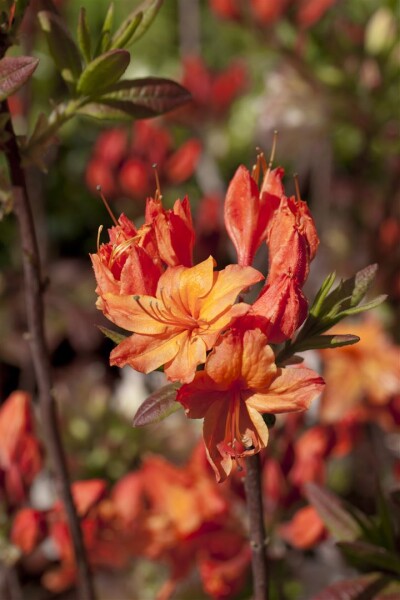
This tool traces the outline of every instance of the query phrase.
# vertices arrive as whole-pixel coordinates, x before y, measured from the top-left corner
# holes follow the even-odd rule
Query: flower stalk
[[[245,458],[246,464],[245,489],[247,507],[249,519],[249,535],[252,554],[253,594],[253,600],[269,600],[269,595],[268,585],[269,575],[267,553],[266,549],[267,545],[267,540],[264,522],[261,481],[261,466],[259,453]]]
[[[57,416],[57,410],[52,388],[53,386],[49,354],[45,333],[44,322],[43,283],[38,245],[24,171],[21,165],[21,156],[6,101],[0,104],[0,114],[5,114],[9,117],[5,126],[7,138],[4,144],[4,151],[8,163],[14,198],[14,211],[17,219],[21,241],[28,328],[28,337],[37,384],[40,408],[48,454],[53,460],[54,473],[59,494],[62,499],[66,513],[79,574],[79,591],[81,600],[95,600],[95,595],[78,516],[72,495],[66,458],[61,439]]]

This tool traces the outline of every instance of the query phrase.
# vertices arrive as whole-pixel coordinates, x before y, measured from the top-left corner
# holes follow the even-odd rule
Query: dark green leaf
[[[88,64],[91,60],[91,42],[90,33],[88,27],[86,15],[86,9],[82,6],[79,13],[77,33],[77,41],[83,57]]]
[[[14,93],[30,78],[37,67],[39,60],[32,57],[23,56],[19,57],[5,57],[0,60],[0,102]]]
[[[125,340],[127,336],[114,331],[102,326],[98,326],[98,327],[102,333],[116,344],[118,344]]]
[[[50,52],[64,80],[69,83],[75,82],[80,76],[82,69],[81,59],[79,51],[76,45],[64,23],[57,15],[48,11],[42,11],[38,13],[39,23],[46,37]]]
[[[130,61],[130,55],[128,51],[124,50],[111,50],[98,57],[88,64],[86,68],[81,75],[77,84],[77,90],[80,94],[93,96],[94,94],[98,95],[102,89],[110,87],[118,81],[125,71]]]
[[[400,575],[400,557],[394,553],[390,552],[383,548],[363,541],[358,541],[348,542],[342,541],[337,544],[345,556],[356,566],[361,568],[378,569],[390,573]]]
[[[176,401],[177,392],[181,384],[177,383],[171,383],[150,395],[142,404],[139,408],[135,416],[133,423],[134,427],[141,427],[146,425],[158,423],[165,418],[182,407],[180,403]]]
[[[140,24],[143,18],[143,13],[139,12],[132,19],[124,21],[120,28],[117,31],[112,38],[110,48],[125,48],[130,44],[135,32]]]
[[[360,338],[358,336],[349,334],[337,335],[322,335],[311,337],[306,339],[302,342],[296,345],[296,352],[301,352],[312,349],[324,349],[335,348],[345,346],[352,345],[360,341]]]
[[[170,80],[158,78],[146,78],[134,80],[125,80],[118,83],[105,94],[95,98],[93,102],[86,104],[79,109],[79,113],[101,119],[122,119],[129,120],[133,118],[147,118],[157,116],[184,104],[190,99],[190,94],[180,85]]]
[[[319,515],[335,539],[339,541],[353,541],[357,539],[361,532],[361,528],[355,519],[346,511],[338,497],[331,492],[314,483],[307,483],[305,489],[307,498],[317,511]]]

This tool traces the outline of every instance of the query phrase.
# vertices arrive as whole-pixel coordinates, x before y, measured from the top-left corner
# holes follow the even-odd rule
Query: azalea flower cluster
[[[110,241],[100,246],[97,253],[91,256],[97,282],[98,308],[116,325],[132,333],[117,345],[110,355],[110,364],[122,367],[127,365],[146,374],[162,366],[168,380],[182,384],[176,396],[190,418],[204,418],[204,437],[208,457],[218,481],[223,481],[231,472],[233,463],[266,447],[269,434],[263,414],[304,411],[323,388],[323,380],[311,369],[277,365],[272,345],[290,339],[307,316],[307,302],[302,289],[318,246],[318,239],[313,219],[304,201],[285,195],[282,183],[283,169],[268,169],[261,153],[252,174],[240,165],[229,186],[225,201],[225,226],[237,252],[237,262],[218,271],[212,256],[192,267],[194,232],[188,198],[177,200],[171,210],[163,209],[160,192],[147,200],[145,222],[139,229],[123,214],[109,232]],[[243,302],[243,296],[250,287],[264,280],[263,274],[251,266],[258,248],[266,242],[269,252],[269,275],[253,305]]]
[[[307,28],[315,24],[337,0],[250,0],[249,5],[249,10],[245,9],[240,0],[210,0],[210,5],[212,9],[218,16],[227,19],[244,20],[250,11],[250,14],[254,20],[261,25],[265,26],[274,24],[276,21],[293,12],[295,13],[295,21],[300,27]]]
[[[146,558],[166,565],[171,573],[157,596],[158,600],[167,600],[172,594],[177,584],[187,576],[194,567],[198,568],[204,590],[214,599],[230,598],[240,590],[248,574],[251,553],[241,516],[243,501],[231,487],[217,485],[201,444],[196,447],[188,463],[180,468],[159,457],[147,456],[138,470],[127,473],[111,489],[103,478],[74,481],[71,490],[80,520],[86,550],[92,568],[118,570],[128,567],[134,559]],[[30,504],[30,488],[35,478],[44,466],[41,445],[34,432],[30,397],[26,392],[18,391],[10,395],[0,410],[0,508],[6,510],[10,541],[17,550],[28,572],[40,572],[43,586],[54,593],[60,593],[76,584],[77,570],[70,533],[62,504],[57,500],[46,509],[38,508]],[[52,557],[45,551],[46,541],[50,541],[54,549]]]
[[[188,139],[178,150],[174,152],[171,135],[166,127],[145,121],[136,121],[129,132],[124,128],[112,128],[101,133],[97,140],[86,170],[86,181],[89,188],[95,193],[99,185],[106,196],[111,197],[124,196],[138,200],[150,194],[153,188],[154,174],[153,165],[157,165],[158,174],[161,184],[179,184],[190,178],[193,173],[201,153],[201,143],[195,138]]]

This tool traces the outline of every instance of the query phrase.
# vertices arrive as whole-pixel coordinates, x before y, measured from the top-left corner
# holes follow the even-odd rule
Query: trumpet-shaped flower
[[[278,368],[274,361],[274,354],[265,335],[258,329],[242,331],[238,329],[231,331],[224,335],[207,360],[204,371],[197,372],[193,382],[183,386],[178,392],[177,399],[184,407],[189,418],[204,418],[204,437],[209,459],[219,481],[224,480],[231,472],[233,460],[258,452],[268,444],[268,428],[263,419],[262,414],[304,411],[313,399],[322,389],[324,382],[316,373],[306,368]]]
[[[279,204],[279,197],[275,195],[279,188],[280,177],[273,172],[266,176],[261,191],[248,170],[242,165],[237,170],[229,186],[225,200],[224,211],[225,224],[229,236],[234,244],[238,257],[238,263],[242,265],[251,265],[256,252],[262,243],[266,240],[268,227],[272,217]],[[278,185],[274,182],[279,179]]]
[[[214,272],[214,259],[211,257],[191,269],[181,266],[168,268],[160,278],[155,296],[142,295],[136,296],[106,294],[103,298],[105,315],[119,326],[134,333],[119,344],[112,352],[110,358],[112,365],[122,366],[129,365],[138,370],[147,373],[163,365],[168,378],[173,381],[189,382],[193,379],[197,365],[205,362],[207,351],[212,349],[221,331],[228,327],[233,318],[245,314],[249,308],[248,304],[241,303],[234,305],[236,298],[241,291],[263,279],[262,275],[251,267],[242,267],[238,265],[231,265],[219,272]]]

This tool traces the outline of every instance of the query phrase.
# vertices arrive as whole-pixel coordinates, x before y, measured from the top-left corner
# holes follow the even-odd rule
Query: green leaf
[[[377,569],[393,574],[400,575],[400,557],[394,553],[388,551],[384,548],[362,541],[344,542],[338,542],[338,546],[345,556],[357,566],[362,568]]]
[[[77,84],[77,90],[80,94],[87,95],[98,95],[102,89],[108,88],[117,82],[123,74],[128,66],[130,61],[130,53],[125,50],[111,50],[96,58],[88,64],[86,68],[81,75]]]
[[[74,83],[80,76],[82,69],[81,59],[79,51],[76,45],[64,23],[57,15],[48,11],[42,11],[38,13],[39,23],[46,37],[50,52],[64,80],[68,83]]]
[[[377,597],[376,594],[386,588],[389,582],[386,576],[381,576],[377,575],[368,575],[349,580],[340,581],[332,584],[325,588],[314,597],[313,600],[372,600]]]
[[[108,90],[106,94],[93,98],[93,102],[86,104],[79,109],[78,113],[100,119],[127,120],[134,118],[147,118],[157,116],[184,104],[190,99],[190,94],[186,89],[171,80],[159,78],[143,78],[145,79],[127,80],[121,81]]]
[[[143,18],[143,13],[140,12],[130,20],[128,19],[124,22],[111,39],[111,43],[110,48],[123,48],[127,47],[130,43],[135,33]]]
[[[176,401],[177,392],[180,387],[181,383],[171,383],[158,390],[152,394],[142,403],[137,412],[133,421],[133,425],[136,427],[141,427],[146,425],[158,423],[174,412],[182,408],[182,405]]]
[[[113,26],[114,18],[114,3],[112,2],[109,6],[103,24],[99,41],[96,48],[95,55],[96,56],[109,50],[111,43],[111,31]]]
[[[88,27],[86,15],[86,9],[82,6],[79,13],[77,33],[77,41],[83,57],[86,63],[90,63],[91,59],[91,40],[90,33]]]
[[[358,314],[375,308],[387,300],[387,295],[380,295],[380,296],[363,305],[348,309],[340,312],[340,320],[345,317],[352,315]]]
[[[98,327],[103,334],[112,341],[116,344],[118,344],[125,340],[127,336],[114,331],[102,326],[98,326]]]
[[[301,352],[312,349],[322,349],[335,348],[345,346],[352,345],[360,341],[360,338],[358,336],[349,334],[340,334],[338,335],[320,335],[307,338],[302,342],[298,344],[295,344],[296,352]]]
[[[125,22],[132,21],[140,12],[143,16],[128,42],[130,45],[140,39],[146,32],[152,23],[161,7],[163,3],[163,0],[146,0],[136,8],[127,18]],[[116,39],[119,31],[118,29],[113,39]],[[120,29],[125,25],[123,23],[120,28]]]
[[[343,506],[339,498],[331,492],[314,483],[306,483],[305,490],[306,496],[317,511],[319,515],[335,539],[339,541],[348,542],[356,540],[359,536],[361,532],[361,528],[357,522]]]
[[[336,277],[336,273],[332,272],[331,274],[327,276],[323,283],[314,300],[309,312],[314,316],[318,317],[326,297],[331,289]]]
[[[0,101],[2,101],[9,96],[16,92],[22,85],[28,81],[37,67],[40,60],[32,57],[22,56],[20,57],[5,57],[0,60]]]

